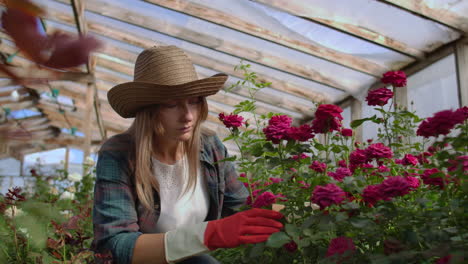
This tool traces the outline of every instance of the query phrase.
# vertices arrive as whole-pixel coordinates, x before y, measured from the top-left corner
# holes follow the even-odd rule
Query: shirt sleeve
[[[121,263],[125,264],[130,263],[132,259],[134,246],[138,237],[142,234],[139,230],[138,219],[135,204],[135,194],[132,190],[130,182],[128,169],[125,165],[127,161],[107,152],[103,152],[99,156],[96,168],[96,175],[97,175],[94,192],[93,224],[94,234],[93,248],[98,252],[104,252],[111,251],[114,263]]]
[[[222,211],[222,217],[225,217],[231,215],[237,211],[233,210],[236,209],[243,205],[249,195],[248,191],[244,184],[238,180],[238,175],[234,163],[231,161],[225,161],[220,164],[220,172],[224,178],[225,184],[224,195],[224,199]],[[221,141],[216,135],[214,139],[215,143],[216,150],[220,155],[221,159],[229,157],[227,149]]]

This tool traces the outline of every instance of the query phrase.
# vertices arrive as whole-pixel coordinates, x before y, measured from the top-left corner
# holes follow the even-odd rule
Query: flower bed
[[[252,120],[243,123],[242,112],[254,112],[254,99],[240,103],[232,114],[221,114],[220,118],[231,132],[231,136],[226,139],[236,141],[242,156],[230,159],[237,162],[242,173],[239,178],[249,189],[251,195],[242,210],[254,207],[279,208],[284,215],[285,230],[275,234],[265,243],[215,252],[215,256],[223,263],[464,263],[463,254],[468,251],[468,218],[466,214],[468,187],[467,179],[468,165],[468,108],[442,111],[425,120],[404,109],[394,107],[391,103],[395,90],[406,85],[406,76],[402,71],[385,73],[381,81],[388,86],[369,91],[366,101],[380,114],[353,121],[350,128],[343,128],[342,123],[341,108],[335,105],[319,105],[312,123],[291,127],[292,119],[285,115],[264,115],[255,120],[257,129],[251,129],[248,125]],[[373,122],[380,126],[377,141],[356,142],[353,130],[365,122]],[[263,86],[247,73],[251,98]],[[247,72],[248,65],[242,68]]]

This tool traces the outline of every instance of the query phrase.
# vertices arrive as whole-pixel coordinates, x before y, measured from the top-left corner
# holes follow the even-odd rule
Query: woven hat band
[[[198,79],[194,66],[188,56],[180,49],[174,46],[167,46],[163,47],[154,47],[144,51],[138,56],[135,66],[134,81],[139,82],[148,82],[163,85],[178,85],[194,81]]]

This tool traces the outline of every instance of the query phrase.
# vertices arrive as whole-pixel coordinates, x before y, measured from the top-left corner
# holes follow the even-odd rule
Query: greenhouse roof
[[[75,73],[61,81],[50,82],[50,86],[34,85],[19,88],[8,79],[1,80],[0,105],[12,111],[28,109],[34,114],[24,119],[11,119],[0,124],[0,129],[10,129],[11,140],[21,142],[15,143],[17,155],[37,150],[37,144],[32,146],[30,141],[46,143],[53,147],[68,144],[81,144],[86,137],[72,136],[65,133],[55,138],[64,129],[86,133],[91,129],[93,143],[101,142],[105,130],[107,136],[124,131],[133,120],[121,118],[113,111],[107,101],[106,92],[116,84],[132,80],[134,61],[141,50],[156,45],[175,45],[184,49],[193,61],[200,79],[222,71],[230,75],[226,88],[243,78],[243,72],[233,70],[242,61],[251,65],[251,70],[258,74],[259,80],[273,83],[256,95],[258,113],[279,112],[290,115],[298,122],[312,119],[316,102],[341,104],[349,98],[363,99],[369,88],[378,85],[382,74],[391,70],[405,70],[409,75],[439,59],[453,53],[456,43],[466,43],[468,30],[468,0],[320,0],[309,1],[297,0],[146,0],[142,1],[120,0],[43,0],[36,2],[47,10],[45,18],[47,33],[59,30],[76,33],[86,31],[104,41],[106,47],[95,54],[91,66],[80,68],[83,74],[79,76]],[[249,95],[246,89],[235,89],[209,97],[210,112],[206,125],[222,135],[227,133],[216,116],[221,112],[229,112]],[[8,35],[1,33],[0,51],[7,57],[17,52],[16,48]],[[90,103],[93,98],[86,97],[87,83],[94,81],[97,93],[95,106],[98,111],[91,114]],[[24,68],[33,64],[20,53],[12,59],[12,64]],[[28,133],[12,136],[21,122]],[[19,93],[19,101],[12,102],[9,98],[14,89]],[[60,94],[61,99],[54,102],[46,92]],[[73,99],[70,104],[65,98]]]

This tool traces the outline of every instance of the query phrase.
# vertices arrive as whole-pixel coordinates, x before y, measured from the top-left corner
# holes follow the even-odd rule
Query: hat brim
[[[143,108],[170,100],[201,96],[207,96],[215,94],[222,88],[228,77],[226,74],[217,74],[210,77],[178,85],[163,85],[145,82],[129,82],[120,84],[115,86],[108,91],[107,95],[109,103],[114,110],[121,116],[124,118],[130,118],[135,117],[136,113]]]

